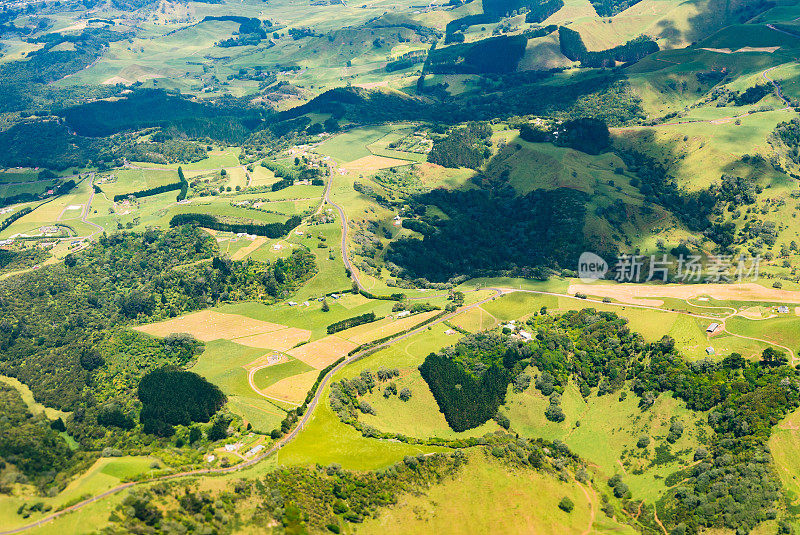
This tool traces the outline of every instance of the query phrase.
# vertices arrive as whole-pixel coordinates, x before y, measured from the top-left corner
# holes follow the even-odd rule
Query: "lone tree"
[[[574,508],[574,503],[571,499],[567,497],[563,497],[559,503],[558,507],[562,510],[570,514]]]
[[[767,347],[762,353],[761,362],[765,367],[776,367],[788,364],[788,358],[784,352],[775,349],[771,347]]]
[[[411,390],[409,388],[405,387],[399,392],[399,397],[403,402],[407,401],[411,398],[412,394]]]

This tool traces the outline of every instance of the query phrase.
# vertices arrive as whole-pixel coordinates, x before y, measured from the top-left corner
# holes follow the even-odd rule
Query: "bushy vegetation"
[[[126,498],[111,515],[111,519],[120,530],[127,532],[163,531],[167,526],[181,525],[190,530],[210,529],[217,533],[231,533],[235,526],[261,527],[274,521],[287,533],[339,533],[378,515],[386,507],[396,503],[402,494],[424,492],[432,486],[457,473],[468,460],[461,451],[450,454],[442,454],[411,456],[381,471],[359,472],[344,470],[339,465],[283,468],[269,472],[266,476],[236,481],[231,488],[212,492],[199,491],[181,482],[159,484],[153,489],[137,491]]]
[[[445,137],[435,142],[428,155],[429,162],[451,168],[466,167],[476,169],[482,164],[487,155],[487,148],[485,144],[491,135],[491,128],[484,123],[470,123],[465,127],[455,128]]]
[[[50,482],[53,473],[68,468],[73,462],[73,454],[66,442],[51,426],[49,421],[43,416],[33,416],[20,395],[14,388],[0,381],[0,406],[2,413],[0,420],[0,462],[13,464],[26,477],[39,486],[44,486]],[[10,489],[0,484],[0,494],[8,493]]]

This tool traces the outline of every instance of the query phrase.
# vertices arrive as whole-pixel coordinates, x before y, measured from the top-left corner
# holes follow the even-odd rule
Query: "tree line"
[[[327,333],[332,334],[360,325],[377,321],[376,315],[372,311],[364,314],[348,318],[331,324],[327,326]]]
[[[253,222],[247,223],[237,223],[220,221],[217,217],[209,214],[190,213],[174,215],[170,221],[170,227],[177,227],[185,225],[192,224],[205,228],[221,231],[239,233],[244,233],[271,238],[278,238],[284,236],[299,225],[302,220],[300,216],[293,216],[283,223],[257,223]]]

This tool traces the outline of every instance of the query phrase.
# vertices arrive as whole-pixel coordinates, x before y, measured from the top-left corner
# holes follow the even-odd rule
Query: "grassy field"
[[[776,468],[776,472],[782,483],[788,500],[793,510],[800,505],[800,465],[797,461],[800,455],[800,438],[798,434],[800,427],[800,411],[795,411],[789,415],[775,427],[769,440],[769,445]]]
[[[128,457],[100,458],[85,472],[69,483],[65,489],[53,497],[29,498],[4,496],[0,497],[0,524],[4,527],[13,527],[32,522],[46,515],[34,512],[27,520],[15,513],[21,505],[41,502],[55,510],[78,501],[88,496],[95,495],[110,489],[125,481],[138,476],[156,475],[159,471],[152,467],[161,465],[157,458],[146,456]],[[111,510],[121,499],[121,495],[81,509],[78,513],[69,514],[56,521],[30,531],[31,533],[56,534],[85,532],[87,520],[93,527],[104,526]]]
[[[228,398],[228,408],[250,422],[256,430],[268,432],[275,428],[285,416],[285,412],[275,405],[253,391],[248,382],[247,366],[265,354],[264,349],[250,348],[224,340],[217,340],[206,344],[206,349],[191,369],[219,387]],[[266,383],[271,379],[270,372],[266,372],[260,376]],[[304,367],[299,365],[294,365],[297,373]],[[283,372],[289,371],[284,368]]]
[[[257,388],[264,389],[272,385],[281,380],[294,375],[307,372],[314,369],[297,359],[293,359],[286,362],[262,368],[254,373],[253,380]]]
[[[109,198],[119,195],[140,191],[178,182],[177,172],[170,170],[121,169],[107,173],[96,176],[95,181]]]
[[[333,136],[319,145],[316,150],[322,154],[329,156],[338,163],[343,163],[350,162],[373,154],[367,147],[381,139],[392,131],[391,126],[380,126],[376,127],[358,128]]]
[[[592,490],[587,491],[575,482],[561,482],[551,475],[531,470],[512,469],[488,457],[483,452],[475,452],[469,456],[468,463],[453,478],[433,487],[425,494],[403,496],[398,503],[380,514],[378,518],[368,520],[359,528],[359,533],[416,533],[425,534],[518,533],[557,534],[586,532],[593,528],[605,533],[635,533],[632,528],[612,523],[599,512],[599,499]],[[559,501],[566,496],[574,502],[575,508],[570,514],[558,509]]]
[[[342,423],[332,411],[327,401],[328,388],[323,391],[324,402],[320,403],[304,430],[295,440],[280,450],[276,457],[276,462],[281,465],[302,465],[318,463],[324,465],[336,463],[347,469],[364,470],[372,470],[386,467],[401,460],[404,456],[445,450],[437,447],[407,445],[403,443],[362,438],[360,433],[351,427]]]
[[[561,404],[567,419],[560,423],[549,422],[543,415],[549,401],[533,387],[520,394],[510,393],[503,411],[511,421],[512,429],[526,436],[562,440],[577,454],[598,466],[600,473],[607,478],[618,472],[630,487],[635,497],[653,503],[665,489],[663,482],[664,477],[691,462],[693,451],[709,433],[704,414],[688,411],[685,406],[668,395],[661,395],[654,406],[643,412],[638,406],[638,397],[629,392],[621,402],[618,394],[598,397],[592,393],[585,401],[573,385],[564,392]],[[678,417],[685,427],[684,434],[670,449],[677,458],[669,462],[656,461],[654,446],[664,444],[672,416]],[[643,450],[636,447],[637,440],[644,435],[651,437],[651,444]]]

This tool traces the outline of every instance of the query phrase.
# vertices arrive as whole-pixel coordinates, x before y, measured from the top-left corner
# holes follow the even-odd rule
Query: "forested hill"
[[[158,341],[126,328],[132,323],[163,319],[235,299],[252,299],[270,302],[286,295],[315,273],[314,256],[302,249],[270,265],[252,261],[238,262],[217,258],[217,244],[209,235],[191,225],[164,232],[150,230],[142,234],[103,235],[97,244],[80,253],[67,255],[63,264],[45,267],[22,277],[11,277],[0,284],[0,374],[16,377],[29,386],[37,401],[47,406],[73,412],[66,429],[85,449],[99,450],[105,447],[127,444],[142,431],[134,425],[139,406],[135,393],[139,379],[147,372],[164,365],[186,365],[193,357],[198,344],[194,339]],[[39,474],[52,485],[52,466]],[[26,453],[16,453],[23,465]],[[8,459],[8,451],[0,451],[0,456]]]
[[[124,131],[152,127],[172,127],[192,138],[209,138],[232,142],[241,142],[261,123],[269,113],[263,109],[248,108],[239,104],[233,99],[223,99],[214,105],[195,101],[160,90],[141,89],[124,98],[116,100],[103,100],[64,109],[60,114],[70,128],[80,135],[90,137],[101,137]]]
[[[385,258],[401,268],[401,275],[409,279],[424,278],[433,282],[441,282],[460,275],[477,276],[507,271],[536,277],[543,267],[556,269],[577,265],[577,257],[585,250],[593,250],[584,237],[582,230],[585,222],[588,197],[585,193],[565,188],[552,191],[537,190],[523,197],[517,196],[510,190],[495,191],[483,190],[453,191],[438,189],[418,197],[416,201],[423,205],[435,205],[447,215],[446,219],[424,219],[426,229],[423,240],[411,238],[397,240],[390,245]],[[403,224],[410,227],[413,219]]]

